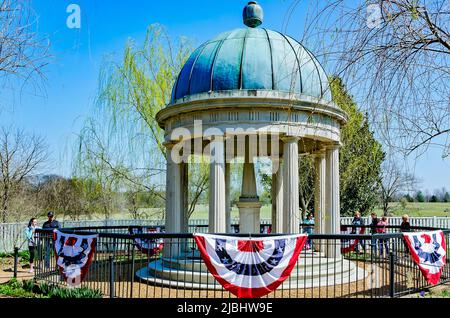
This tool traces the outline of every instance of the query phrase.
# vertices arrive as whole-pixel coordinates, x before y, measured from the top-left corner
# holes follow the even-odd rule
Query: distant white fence
[[[409,221],[411,226],[415,226],[432,227],[450,229],[450,217],[409,217]],[[387,217],[388,221],[388,225],[401,225],[402,221],[401,217]],[[341,217],[341,224],[351,224],[353,217]],[[371,222],[371,217],[362,217],[365,225],[369,225]]]
[[[17,245],[21,250],[25,250],[27,246],[25,239],[25,228],[27,224],[26,222],[22,223],[10,223],[0,224],[0,253],[8,252],[12,252]],[[108,219],[110,220],[93,220],[71,221],[64,221],[60,222],[62,227],[86,227],[109,226],[119,226],[140,225],[144,226],[159,225],[164,225],[164,220],[137,220],[133,219],[117,220]],[[415,226],[435,227],[444,228],[450,228],[450,217],[410,217],[410,225]],[[189,221],[189,226],[204,225],[208,224],[208,219],[193,219]],[[401,217],[388,217],[389,225],[400,225],[401,221]],[[341,224],[351,224],[353,217],[341,217]],[[270,224],[272,220],[268,219],[261,219],[261,224]],[[370,217],[363,217],[366,225],[370,224]],[[232,220],[232,224],[237,224],[240,220],[237,218]]]

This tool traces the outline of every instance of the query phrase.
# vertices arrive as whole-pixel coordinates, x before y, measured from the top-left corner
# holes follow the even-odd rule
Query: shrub
[[[42,298],[102,298],[103,296],[102,292],[98,290],[94,290],[87,288],[74,288],[72,289],[59,287],[45,283],[36,284],[34,280],[25,280],[21,282],[14,278],[4,284],[0,284],[0,294],[14,297],[31,298],[37,297]]]
[[[102,298],[103,294],[100,291],[87,288],[72,288],[74,289],[61,288],[57,287],[57,288],[52,289],[51,293],[49,294],[50,298]]]
[[[14,297],[31,298],[35,297],[35,296],[32,292],[28,291],[23,288],[23,284],[19,281],[16,281],[18,280],[14,278],[12,279],[6,283],[2,284],[0,284],[0,294],[1,294]]]
[[[85,287],[81,288],[64,288],[53,285],[50,285],[46,283],[40,283],[35,291],[36,292],[47,296],[50,298],[102,298],[103,296],[102,292],[97,290],[93,290]]]

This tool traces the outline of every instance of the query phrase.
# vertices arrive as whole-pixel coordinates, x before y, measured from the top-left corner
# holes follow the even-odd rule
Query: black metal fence
[[[64,233],[91,234],[97,233],[99,235],[93,260],[88,272],[80,286],[102,291],[105,296],[127,298],[222,298],[235,297],[216,282],[202,261],[191,233],[174,234],[170,233],[162,233],[130,234],[130,228],[126,226],[120,227],[94,227],[63,229]],[[385,234],[342,234],[338,235],[316,234],[309,235],[309,244],[302,252],[292,273],[278,289],[266,296],[270,298],[279,298],[396,297],[426,289],[429,285],[410,256],[398,227],[389,226]],[[35,263],[35,277],[38,281],[67,286],[57,268],[54,254],[52,232],[44,230],[36,230],[36,237],[38,254]],[[163,250],[138,248],[143,239],[162,247]],[[450,266],[446,264],[441,275],[440,283],[450,282]],[[450,230],[444,230],[448,249]],[[413,230],[433,230],[433,228],[413,227]],[[200,227],[195,232],[206,232],[206,228]],[[251,236],[276,236],[270,233]],[[370,233],[370,227],[366,226],[366,233]],[[244,234],[231,234],[237,236],[247,236]]]

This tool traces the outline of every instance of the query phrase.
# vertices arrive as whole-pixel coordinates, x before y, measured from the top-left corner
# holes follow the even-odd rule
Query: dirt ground
[[[116,297],[127,298],[236,298],[232,294],[222,289],[218,290],[204,290],[179,287],[175,287],[169,288],[146,283],[133,276],[140,266],[135,266],[133,273],[129,264],[117,264],[115,270],[115,278],[114,291]],[[382,286],[381,271],[380,268],[377,278],[379,282],[375,283],[373,275],[355,282],[325,287],[290,289],[280,287],[265,297],[269,298],[330,298],[347,297],[354,298],[386,295],[388,291],[388,285]],[[109,274],[109,270],[106,266],[98,270],[90,270],[83,283],[82,286],[100,290],[108,297],[110,293]],[[56,274],[46,278],[46,280],[56,283],[62,283]],[[359,267],[364,267],[364,263],[360,262]],[[372,268],[366,268],[367,272]],[[370,289],[373,284],[374,288]]]
[[[280,287],[265,297],[269,298],[355,298],[378,297],[387,297],[389,294],[389,274],[388,267],[382,265],[377,267],[371,266],[363,262],[358,262],[357,266],[366,270],[370,274],[365,278],[355,282],[323,287],[291,289],[284,289]],[[115,269],[115,277],[114,292],[116,297],[127,298],[234,298],[236,297],[223,289],[217,290],[202,290],[179,287],[175,287],[169,288],[143,282],[134,276],[135,272],[145,265],[145,263],[136,262],[133,269],[128,263],[117,263]],[[81,286],[102,291],[105,297],[109,297],[110,292],[109,275],[109,270],[108,266],[101,265],[96,267],[93,265]],[[404,275],[396,275],[397,286],[397,290],[401,290],[411,284],[414,284],[414,277],[408,277],[408,272]],[[7,266],[4,263],[0,270],[0,283],[5,283],[13,277],[12,265]],[[33,274],[29,273],[29,269],[25,266],[19,265],[18,275],[18,279],[29,279],[33,278]],[[55,274],[44,278],[46,282],[61,283],[59,275]],[[450,286],[441,287],[446,285],[442,285],[438,287],[450,290]],[[413,297],[418,294],[404,296],[407,297]]]

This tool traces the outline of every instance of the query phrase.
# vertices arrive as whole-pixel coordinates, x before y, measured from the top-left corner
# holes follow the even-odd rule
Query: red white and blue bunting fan
[[[303,248],[307,238],[306,234],[253,238],[248,238],[199,233],[193,233],[194,237],[200,251],[202,258],[210,272],[224,288],[240,298],[252,298],[261,297],[273,291],[288,278],[298,259],[299,255]]]
[[[161,238],[135,238],[136,247],[143,253],[149,255],[147,256],[152,256],[161,252],[164,246],[164,240]],[[130,234],[139,234],[158,233],[162,233],[161,227],[152,228],[148,227],[137,226],[129,227]]]
[[[445,237],[441,229],[436,231],[402,233],[414,261],[418,266],[429,284],[438,284],[443,268],[446,263],[446,246]]]
[[[341,239],[341,252],[345,254],[354,251],[356,247],[359,242],[359,239]],[[364,227],[360,227],[358,232],[358,226],[355,231],[360,233],[352,233],[354,227],[345,225],[341,225],[340,230],[341,230],[341,234],[345,234],[362,235],[366,232]]]
[[[59,269],[66,282],[72,284],[79,284],[84,278],[87,273],[95,251],[98,235],[81,235],[64,233],[58,230],[54,230],[53,234],[54,246],[56,257],[56,262]]]

